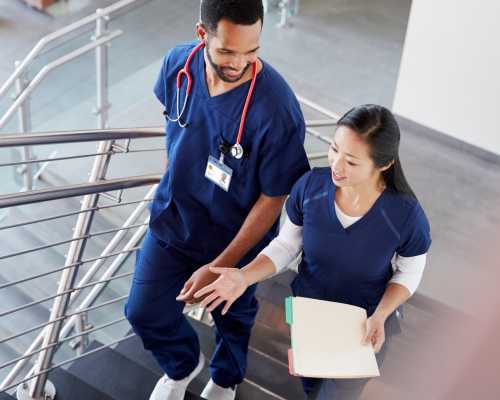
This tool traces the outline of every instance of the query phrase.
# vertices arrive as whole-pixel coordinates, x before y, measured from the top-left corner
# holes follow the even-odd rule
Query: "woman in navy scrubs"
[[[394,313],[415,291],[421,279],[431,241],[428,221],[422,208],[405,178],[399,158],[400,130],[394,117],[388,109],[375,105],[365,105],[349,110],[338,122],[336,131],[329,150],[329,168],[316,168],[302,176],[294,186],[286,204],[287,217],[279,235],[250,263],[241,269],[213,268],[220,276],[216,281],[197,292],[194,296],[206,296],[201,304],[211,310],[225,302],[222,313],[226,313],[235,300],[251,285],[281,271],[302,251],[302,257],[297,276],[292,284],[293,295],[351,304],[365,308],[368,314],[365,342],[372,344],[377,354],[385,343],[386,332],[390,336]],[[303,379],[304,390],[316,399],[356,398],[367,380],[351,380],[340,382],[332,380]],[[348,395],[342,396],[341,385],[348,386]]]

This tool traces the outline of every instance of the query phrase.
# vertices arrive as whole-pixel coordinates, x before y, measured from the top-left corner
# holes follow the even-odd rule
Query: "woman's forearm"
[[[389,283],[380,302],[377,307],[374,314],[381,316],[385,320],[402,304],[407,301],[411,294],[409,290],[405,286],[395,283]]]
[[[268,278],[273,275],[276,271],[276,267],[270,258],[263,254],[259,254],[254,260],[241,269],[248,284],[248,286],[262,281]]]

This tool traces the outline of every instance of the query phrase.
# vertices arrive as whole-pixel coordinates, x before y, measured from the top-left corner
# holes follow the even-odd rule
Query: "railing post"
[[[144,199],[129,216],[123,226],[124,230],[117,233],[111,240],[102,252],[99,259],[95,261],[78,284],[78,287],[89,283],[96,273],[102,266],[107,258],[116,248],[120,242],[124,239],[127,234],[125,228],[135,223],[139,217],[147,207],[147,202],[153,195],[156,190],[160,177],[159,175],[157,181],[145,195]],[[15,366],[0,384],[0,392],[10,385],[17,377],[26,365],[30,358],[29,354],[40,347],[45,336],[47,326],[36,338],[24,353],[25,358],[17,362]],[[81,303],[77,306],[76,311],[80,311],[91,305],[101,292],[102,284],[93,288]],[[69,335],[76,323],[78,316],[74,315],[64,322],[64,327],[60,330],[59,339],[64,338]],[[123,250],[129,250],[137,245],[146,231],[141,226],[126,245]],[[104,279],[112,275],[125,259],[125,254],[120,254],[113,262],[106,272],[101,278]],[[70,300],[70,305],[75,303],[82,291],[76,291],[71,294]],[[36,372],[33,366],[26,376],[27,377],[31,376]],[[28,385],[21,385],[20,390],[27,390]],[[143,222],[147,223],[148,219]],[[18,396],[18,400],[22,398]]]
[[[283,27],[287,26],[288,21],[289,5],[289,0],[281,0],[279,4],[279,6],[281,10],[281,17],[280,21],[278,25],[279,27]]]
[[[57,293],[61,295],[56,298],[51,309],[49,320],[55,322],[47,327],[43,337],[42,347],[47,347],[58,342],[59,335],[63,325],[63,321],[61,319],[66,313],[72,296],[67,292],[73,289],[78,270],[78,266],[64,270],[60,279]],[[31,381],[30,391],[31,399],[45,399],[47,394],[46,389],[46,384],[49,372],[39,373],[47,370],[50,366],[57,346],[54,346],[40,352],[39,357],[34,369],[34,375],[40,374]],[[99,142],[97,154],[105,154],[96,157],[89,178],[89,182],[95,182],[105,178],[111,156],[110,151],[113,145],[113,141],[106,141],[104,142]],[[89,233],[95,211],[90,211],[79,214],[73,233],[73,238],[84,237]],[[76,265],[81,261],[87,240],[82,239],[73,241],[70,245],[66,260],[65,267]],[[83,198],[81,208],[82,211],[95,208],[99,198],[98,194],[87,195]]]
[[[83,354],[88,346],[89,342],[89,335],[83,332],[90,330],[94,327],[88,323],[88,312],[77,314],[76,319],[76,332],[83,334],[77,338],[70,342],[70,346],[76,351],[77,355]]]
[[[55,387],[52,382],[46,381],[44,392],[41,397],[31,397],[29,390],[29,383],[25,382],[18,386],[16,392],[16,399],[19,400],[34,400],[32,399],[41,400],[54,400],[56,396],[56,391]]]
[[[263,0],[263,6],[265,15],[266,14],[269,12],[269,0]]]
[[[108,44],[102,44],[96,48],[96,97],[97,105],[94,111],[98,118],[97,128],[104,129],[108,127],[108,111],[111,105],[108,101]],[[103,14],[103,9],[97,9],[95,13],[99,16],[96,21],[96,29],[95,34],[92,39],[95,41],[99,39],[107,33],[109,17]]]
[[[19,132],[24,133],[31,132],[32,128],[31,123],[31,108],[29,102],[29,97],[21,105],[18,112]],[[28,163],[24,165],[21,171],[24,176],[24,189],[28,191],[33,190],[33,164]],[[16,95],[19,96],[29,84],[25,71],[16,78]],[[33,159],[30,146],[25,146],[23,150],[23,161],[30,161]],[[16,61],[15,66],[16,70],[20,66],[20,61]]]
[[[289,19],[290,17],[298,14],[299,4],[299,0],[280,0],[279,4],[280,12],[280,21],[277,27],[285,27],[289,25]]]

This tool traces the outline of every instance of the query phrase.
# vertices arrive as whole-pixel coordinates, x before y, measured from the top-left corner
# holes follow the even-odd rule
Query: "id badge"
[[[205,177],[227,192],[228,192],[233,173],[232,169],[212,156],[210,155],[208,159],[207,165],[205,173]]]

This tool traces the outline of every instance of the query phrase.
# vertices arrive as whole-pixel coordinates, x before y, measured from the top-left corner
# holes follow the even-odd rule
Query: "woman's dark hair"
[[[201,22],[209,32],[215,33],[220,20],[226,19],[235,24],[244,25],[252,25],[260,20],[263,25],[264,15],[262,0],[201,0],[200,13]]]
[[[360,135],[370,147],[371,151],[371,156],[376,167],[381,168],[393,162],[392,166],[381,173],[386,185],[400,193],[406,194],[416,199],[415,195],[404,175],[399,156],[400,130],[396,120],[391,111],[384,107],[377,105],[368,104],[355,107],[350,110],[339,119],[336,126],[344,126],[348,127]]]

